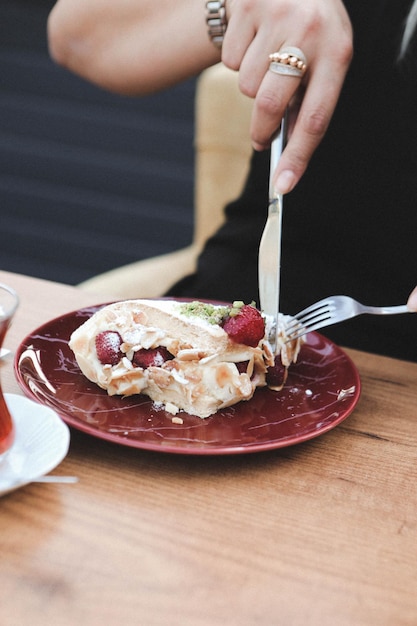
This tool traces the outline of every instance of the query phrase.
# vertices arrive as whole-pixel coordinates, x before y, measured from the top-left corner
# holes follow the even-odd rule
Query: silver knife
[[[270,316],[273,320],[269,339],[273,352],[277,354],[277,343],[280,285],[281,249],[281,240],[282,218],[283,197],[275,192],[272,182],[273,174],[286,143],[287,127],[287,113],[285,113],[279,132],[272,142],[271,146],[268,215],[260,243],[258,263],[260,306],[265,315]]]

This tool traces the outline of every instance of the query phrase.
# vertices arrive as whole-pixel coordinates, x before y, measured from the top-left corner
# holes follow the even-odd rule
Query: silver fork
[[[366,306],[347,296],[332,296],[319,301],[296,314],[293,318],[287,325],[285,330],[287,337],[287,341],[295,340],[308,332],[320,329],[349,319],[362,314],[390,315],[395,314],[411,313],[412,311],[405,305],[386,307],[378,307]]]

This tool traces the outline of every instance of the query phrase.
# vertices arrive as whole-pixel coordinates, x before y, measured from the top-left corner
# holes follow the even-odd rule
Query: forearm
[[[326,131],[338,99],[352,55],[352,28],[342,0],[228,0],[226,7],[228,22],[222,49],[222,59],[226,66],[238,72],[241,92],[255,99],[250,134],[255,149],[266,149],[279,126],[287,107],[291,110],[289,141],[277,167],[274,180],[277,192],[284,194],[292,190],[298,182]],[[168,87],[197,73],[220,60],[220,53],[207,36],[203,0],[58,0],[49,20],[49,36],[51,55],[62,65],[104,88],[126,94],[139,95]],[[270,54],[289,46],[298,49],[306,60],[306,73],[293,77],[271,70]]]
[[[204,4],[201,0],[141,0],[59,0],[50,14],[48,25],[48,38],[51,55],[56,62],[82,77],[107,89],[124,94],[139,95],[165,88],[198,73],[206,67],[220,60],[220,55],[207,36],[204,14]]]

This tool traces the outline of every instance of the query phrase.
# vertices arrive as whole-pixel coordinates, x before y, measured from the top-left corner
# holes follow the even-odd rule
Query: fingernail
[[[279,175],[275,184],[275,188],[278,193],[283,195],[289,193],[294,187],[296,183],[296,178],[293,172],[289,170],[283,170]]]
[[[417,287],[416,287],[411,294],[409,298],[407,303],[407,307],[412,311],[413,311],[417,312]]]
[[[254,142],[252,142],[252,147],[255,151],[260,152],[264,151],[270,147],[270,145],[268,144],[266,145]]]

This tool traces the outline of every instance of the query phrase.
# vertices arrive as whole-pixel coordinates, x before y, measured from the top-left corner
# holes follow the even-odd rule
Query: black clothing
[[[417,63],[417,46],[403,63],[397,60],[403,25],[411,2],[403,0],[369,0],[365,3],[346,2],[355,33],[355,55],[330,127],[298,187],[284,198],[281,291],[281,311],[292,314],[327,295],[347,294],[366,304],[379,305],[404,304],[417,282]],[[249,177],[242,196],[226,208],[227,222],[208,243],[200,257],[197,273],[171,288],[170,295],[227,299],[258,300],[257,283],[257,251],[266,216],[269,160],[268,153],[253,154]],[[417,361],[417,315],[384,317],[364,316],[323,330],[323,334],[342,345],[401,358]]]
[[[226,219],[224,224],[207,243],[199,258],[197,272],[185,278],[171,288],[167,295],[215,299],[227,301],[240,300],[247,302],[258,301],[258,255],[259,241],[265,222],[268,203],[268,186],[269,152],[253,153],[249,174],[242,195],[235,201],[230,203],[225,209]]]

